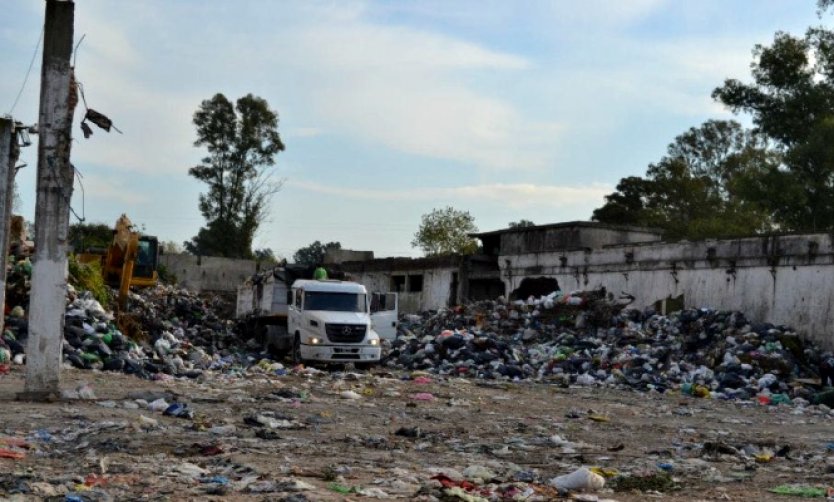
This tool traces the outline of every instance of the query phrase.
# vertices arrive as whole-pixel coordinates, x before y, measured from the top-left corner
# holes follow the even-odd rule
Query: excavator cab
[[[156,285],[158,279],[157,274],[159,249],[158,240],[155,236],[141,235],[138,239],[136,260],[133,269],[133,273],[130,281],[130,285],[144,287]]]

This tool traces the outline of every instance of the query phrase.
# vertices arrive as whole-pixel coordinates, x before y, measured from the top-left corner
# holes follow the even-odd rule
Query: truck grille
[[[326,333],[329,340],[335,343],[358,343],[363,341],[365,337],[367,328],[365,325],[343,324],[326,324]]]

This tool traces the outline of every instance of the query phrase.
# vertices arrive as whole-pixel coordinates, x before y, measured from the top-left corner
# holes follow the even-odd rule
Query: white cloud
[[[550,2],[551,20],[562,27],[585,28],[601,31],[609,30],[613,27],[621,27],[630,25],[654,13],[668,1],[664,0],[584,0],[580,2],[567,1],[557,2]]]
[[[493,96],[477,87],[478,76],[489,71],[491,76],[504,72],[508,77],[531,68],[531,62],[519,56],[493,51],[477,45],[434,33],[396,26],[375,25],[356,19],[351,23],[337,26],[312,24],[298,29],[273,46],[286,48],[275,52],[273,63],[276,68],[291,65],[294,78],[304,81],[303,97],[318,124],[360,141],[385,145],[394,150],[435,158],[448,159],[485,168],[541,169],[551,164],[554,137],[563,129],[558,123],[536,121],[523,115],[510,101]]]
[[[191,115],[202,97],[198,90],[211,81],[218,91],[233,92],[223,85],[231,75],[246,75],[267,88],[279,88],[289,79],[293,80],[295,93],[280,95],[283,100],[291,100],[298,110],[292,117],[317,127],[295,127],[282,115],[286,137],[316,137],[326,130],[329,134],[373,146],[383,146],[401,152],[493,169],[541,169],[552,165],[554,140],[563,128],[556,123],[530,120],[510,102],[477,88],[481,72],[515,74],[532,68],[528,59],[437,33],[400,26],[375,24],[363,20],[364,4],[311,4],[291,9],[286,13],[299,15],[300,21],[265,40],[263,32],[239,32],[224,45],[167,47],[171,54],[181,51],[187,63],[162,75],[156,67],[165,62],[137,41],[135,24],[109,21],[86,9],[79,16],[80,26],[104,26],[101,35],[94,29],[81,47],[78,74],[86,88],[89,106],[108,115],[125,133],[124,137],[96,135],[74,149],[79,162],[92,162],[127,171],[185,171],[201,154],[190,146],[194,139]],[[266,57],[254,55],[250,47],[271,47]],[[126,8],[117,12],[139,16],[149,15],[141,9],[136,13]],[[205,75],[192,73],[196,67],[205,67]],[[181,87],[171,88],[170,80],[181,80]]]
[[[567,186],[520,183],[500,183],[452,187],[440,187],[409,189],[364,189],[333,186],[302,180],[289,180],[286,189],[300,189],[317,193],[355,199],[385,201],[425,201],[438,199],[449,200],[463,200],[490,201],[514,208],[535,207],[543,207],[558,208],[577,205],[587,205],[602,201],[604,196],[612,192],[614,187],[603,184],[594,184],[583,186]]]

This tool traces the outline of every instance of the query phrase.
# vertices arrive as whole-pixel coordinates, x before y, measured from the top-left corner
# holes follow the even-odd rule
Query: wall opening
[[[524,278],[517,289],[512,292],[509,300],[526,299],[531,296],[538,297],[547,295],[560,289],[557,280],[553,278],[543,277],[535,278]]]
[[[458,301],[458,291],[459,281],[457,272],[452,272],[452,280],[450,285],[449,296],[448,300],[447,305],[451,307],[457,305]]]
[[[396,292],[405,292],[406,277],[403,275],[392,275],[391,278],[390,290]]]
[[[423,292],[423,274],[416,274],[414,275],[408,275],[408,292]]]

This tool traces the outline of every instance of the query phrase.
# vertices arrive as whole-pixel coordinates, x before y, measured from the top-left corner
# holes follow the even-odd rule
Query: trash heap
[[[643,311],[627,307],[628,299],[613,299],[603,291],[563,294],[558,292],[539,298],[509,302],[503,300],[478,302],[451,310],[406,317],[402,320],[399,337],[393,344],[386,363],[390,367],[488,379],[533,379],[565,384],[626,386],[634,389],[664,391],[673,387],[695,396],[749,399],[757,396],[761,402],[787,402],[793,399],[812,399],[813,389],[807,379],[817,377],[822,351],[801,339],[789,328],[766,323],[752,323],[740,312],[705,309],[688,309],[665,316],[648,309]]]
[[[115,316],[107,310],[88,292],[77,293],[70,285],[68,292],[63,349],[64,361],[77,368],[119,371],[151,379],[163,379],[176,376],[194,378],[200,376],[204,370],[234,370],[248,365],[245,346],[233,331],[234,323],[217,317],[219,299],[201,297],[194,293],[173,287],[162,285],[130,294],[130,314]],[[0,340],[0,366],[12,360],[19,365],[23,363],[28,327],[24,309],[19,306],[12,309],[6,320],[6,329]]]

